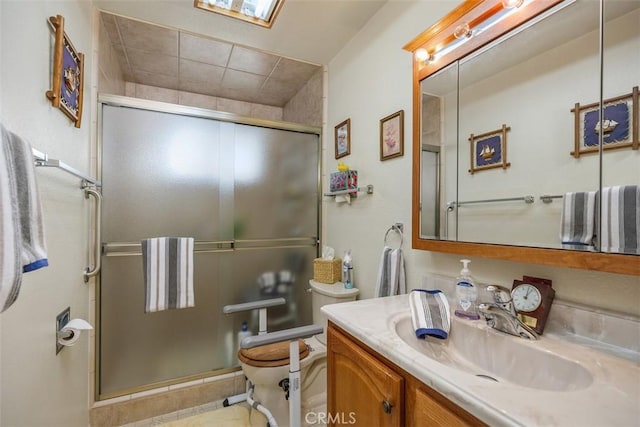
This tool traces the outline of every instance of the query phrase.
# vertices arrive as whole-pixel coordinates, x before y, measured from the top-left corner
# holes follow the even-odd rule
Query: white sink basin
[[[587,369],[578,363],[544,348],[541,341],[530,341],[494,330],[486,326],[483,321],[467,321],[452,317],[451,331],[448,339],[442,340],[435,338],[420,339],[416,337],[409,314],[403,314],[392,319],[392,328],[402,341],[425,356],[445,365],[488,380],[502,383],[506,382],[535,389],[557,391],[574,391],[589,387],[593,381],[593,376]]]

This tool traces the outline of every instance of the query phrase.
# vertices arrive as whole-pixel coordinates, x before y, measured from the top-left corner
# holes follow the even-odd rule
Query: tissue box
[[[356,170],[349,170],[341,172],[335,172],[330,174],[330,191],[332,192],[358,188],[358,174]],[[357,192],[352,194],[357,197]]]
[[[314,261],[314,279],[315,281],[327,284],[332,284],[341,281],[341,271],[342,260],[339,258],[335,258],[331,260],[325,260],[321,258],[316,258]]]

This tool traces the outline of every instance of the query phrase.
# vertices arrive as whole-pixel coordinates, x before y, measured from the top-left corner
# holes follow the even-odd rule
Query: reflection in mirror
[[[640,254],[638,222],[640,195],[634,196],[640,182],[640,151],[630,145],[638,126],[638,106],[634,109],[632,91],[639,83],[640,53],[640,1],[605,2],[603,73],[600,64],[600,4],[591,0],[564,2],[468,56],[421,81],[422,107],[422,158],[420,188],[420,238],[549,248]],[[618,136],[599,135],[594,127],[599,121],[599,109],[579,107],[597,102],[600,98],[613,99],[628,94],[618,112]],[[607,196],[610,186],[637,186],[614,194],[629,194],[614,205],[610,195],[606,201],[613,210],[603,211],[602,220],[607,227],[600,228],[600,194]],[[576,141],[583,146],[595,141],[596,152],[575,156]],[[612,150],[620,139],[631,141],[628,145]],[[601,138],[605,147],[601,155],[596,148]],[[602,156],[602,184],[599,171]],[[621,217],[620,222],[610,216],[615,214]],[[605,107],[603,121],[609,117]]]
[[[457,99],[456,93],[458,74],[458,62],[450,65],[422,82],[421,86],[422,106],[422,121],[421,136],[422,140],[421,183],[421,237],[432,239],[456,240],[455,221],[450,221],[454,214],[450,215],[453,210],[456,192],[457,172],[455,165],[457,153],[456,141],[456,131]],[[435,168],[431,169],[433,164]]]

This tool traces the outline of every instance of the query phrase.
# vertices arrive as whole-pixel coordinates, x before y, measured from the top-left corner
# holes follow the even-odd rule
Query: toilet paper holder
[[[82,330],[89,330],[94,328],[89,323],[82,319],[71,319],[70,312],[70,307],[68,307],[56,316],[56,355],[66,346],[74,345],[79,338],[79,336]]]

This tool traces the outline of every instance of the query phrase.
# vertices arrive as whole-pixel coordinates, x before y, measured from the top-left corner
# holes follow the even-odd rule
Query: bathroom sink
[[[491,329],[482,321],[466,321],[452,316],[451,332],[446,340],[429,337],[422,339],[416,338],[410,315],[403,314],[392,319],[392,328],[402,341],[425,356],[447,366],[487,380],[513,384],[534,389],[557,391],[573,391],[586,388],[594,381],[591,373],[582,365],[545,347],[542,341],[529,341]]]

